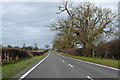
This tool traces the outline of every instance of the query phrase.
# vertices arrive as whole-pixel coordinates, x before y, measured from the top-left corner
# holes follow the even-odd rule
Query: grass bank
[[[77,59],[91,62],[104,65],[116,68],[120,68],[118,62],[120,61],[116,60],[106,59],[96,58],[88,57],[78,56],[74,56],[62,53],[58,52],[56,53],[59,53],[61,55],[73,58]]]
[[[49,53],[47,52],[48,53],[44,53],[44,54],[40,56],[36,56],[32,58],[28,58],[22,59],[8,63],[4,63],[2,66],[2,78],[8,78],[16,74],[22,70],[30,66],[38,61],[43,58]]]

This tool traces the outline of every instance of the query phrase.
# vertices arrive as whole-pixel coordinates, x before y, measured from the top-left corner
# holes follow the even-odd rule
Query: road
[[[87,63],[86,63],[72,59],[65,57],[61,56],[55,52],[53,51],[49,51],[49,54],[46,59],[45,58],[43,62],[42,62],[35,68],[25,76],[23,77],[26,78],[84,78],[88,80],[96,80],[102,78],[101,80],[107,80],[108,77],[110,79],[108,80],[112,79],[110,80],[117,80],[119,79],[115,79],[113,78],[118,78],[118,71],[107,68],[106,68],[99,66],[94,65]]]

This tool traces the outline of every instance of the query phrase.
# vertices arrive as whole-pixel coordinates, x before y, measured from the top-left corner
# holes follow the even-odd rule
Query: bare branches
[[[111,27],[117,28],[116,27],[118,26],[115,26],[114,20],[116,19],[117,15],[115,14],[109,9],[103,8],[105,9],[100,8],[89,2],[79,4],[78,6],[69,5],[68,2],[66,2],[64,3],[58,7],[60,12],[57,14],[63,13],[61,12],[66,12],[68,14],[68,18],[60,19],[55,23],[50,26],[53,26],[55,30],[60,31],[60,33],[57,38],[59,38],[59,42],[60,40],[65,49],[65,43],[69,43],[66,45],[70,44],[68,45],[74,47],[76,46],[75,45],[76,45],[80,43],[80,44],[84,44],[83,47],[89,47],[87,46],[85,46],[89,44],[90,47],[93,47],[93,49],[95,44],[99,38],[101,38],[100,34],[101,35],[107,34],[106,35],[108,36],[114,33],[113,29]],[[74,44],[75,44],[74,46],[71,45]],[[56,43],[54,44],[59,44],[57,43]]]

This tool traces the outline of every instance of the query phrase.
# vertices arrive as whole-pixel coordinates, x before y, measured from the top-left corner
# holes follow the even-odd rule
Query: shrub
[[[120,40],[118,39],[114,40],[113,40],[109,42],[103,43],[98,44],[98,46],[95,46],[95,57],[109,59],[116,59],[116,60],[120,59],[120,47],[119,43],[120,45]],[[92,49],[90,48],[76,48],[78,49],[74,48],[72,49],[67,49],[59,50],[57,51],[61,52],[75,56],[79,56],[92,57]]]

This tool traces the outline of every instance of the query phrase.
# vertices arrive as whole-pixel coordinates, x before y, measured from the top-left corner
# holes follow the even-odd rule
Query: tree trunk
[[[6,61],[7,63],[7,52],[5,57]]]
[[[88,45],[87,44],[83,42],[83,48],[88,48]]]
[[[84,56],[88,57],[89,55],[89,49],[87,48],[89,48],[87,43],[83,43],[83,53],[82,51],[83,55]]]
[[[94,59],[95,55],[95,46],[93,44],[92,49],[92,56]]]

